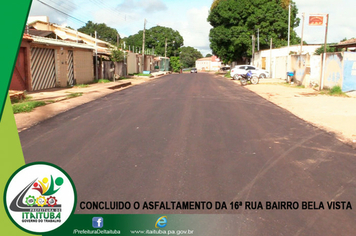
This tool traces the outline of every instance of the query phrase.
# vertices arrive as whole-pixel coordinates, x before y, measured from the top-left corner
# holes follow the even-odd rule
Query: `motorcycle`
[[[252,84],[258,84],[259,82],[259,77],[256,75],[252,74],[251,70],[250,72],[249,70],[246,74],[242,74],[237,76],[237,79],[239,79],[242,86],[246,85],[249,80]]]

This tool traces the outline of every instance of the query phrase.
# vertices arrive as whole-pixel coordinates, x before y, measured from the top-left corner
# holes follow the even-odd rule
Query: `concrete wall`
[[[319,55],[312,55],[310,58],[310,85],[312,86],[316,86],[320,85],[321,71],[321,65],[322,61],[321,60],[321,56]]]
[[[272,73],[273,78],[279,78],[284,79],[286,76],[287,70],[286,65],[287,67],[287,63],[288,57],[286,56],[279,56],[281,57],[276,57],[275,60],[272,61],[272,69],[273,75]],[[260,66],[259,68],[261,68]]]
[[[94,80],[94,71],[93,56],[93,52],[90,50],[73,50],[74,70],[74,80],[75,78],[77,84],[83,84],[88,83]]]
[[[287,63],[289,52],[296,54],[300,53],[300,45],[294,45],[289,47],[291,48],[286,47],[278,48],[270,50],[269,49],[256,52],[254,55],[254,60],[252,64],[257,67],[262,68],[263,66],[263,59],[265,62],[265,69],[270,72],[271,78],[279,78],[286,79],[286,72],[292,70],[291,61],[289,63],[289,68],[287,68]],[[303,55],[308,54],[313,55],[316,49],[322,45],[306,45],[302,47]],[[288,58],[291,60],[291,57]]]
[[[326,58],[325,67],[325,71],[323,87],[326,88],[331,88],[337,85],[341,86],[342,88],[343,78],[343,53],[339,52],[341,53],[327,53]]]
[[[344,52],[344,56],[343,75],[343,82],[342,91],[347,92],[356,90],[356,53],[352,52]]]
[[[138,64],[137,60],[136,53],[130,52],[128,52],[127,57],[127,73],[129,74],[133,74],[138,73],[137,66],[137,62]]]

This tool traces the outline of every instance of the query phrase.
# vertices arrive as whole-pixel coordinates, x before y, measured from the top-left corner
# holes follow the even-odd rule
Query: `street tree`
[[[203,57],[201,53],[196,49],[192,47],[188,46],[186,47],[182,47],[181,50],[180,56],[180,60],[184,68],[194,67],[195,65],[195,61],[198,59]]]
[[[207,53],[205,57],[212,57],[212,54],[208,53],[208,55]]]
[[[269,49],[270,39],[273,38],[273,47],[287,46],[288,34],[288,5],[291,4],[291,44],[299,44],[300,40],[294,30],[299,24],[300,20],[297,16],[298,10],[294,2],[287,0],[276,0],[272,1],[268,0],[214,0],[207,20],[213,27],[210,31],[210,46],[214,55],[216,55],[226,63],[232,61],[240,60],[243,58],[250,58],[252,55],[252,35],[257,36],[257,31],[259,28],[259,33],[260,49]]]
[[[174,56],[170,58],[170,65],[173,72],[179,72],[182,67],[182,64],[179,58],[180,57],[174,57]]]
[[[180,48],[182,47],[184,42],[183,38],[178,31],[176,31],[171,28],[159,26],[155,26],[145,31],[145,49],[155,50],[154,51],[156,55],[165,56],[165,45],[167,39],[167,57],[178,56],[180,52]],[[139,31],[138,33],[123,39],[126,43],[127,47],[130,46],[131,50],[133,47],[138,48],[142,48],[143,31]]]
[[[314,55],[320,55],[324,53],[324,45],[322,45],[322,46],[316,49],[314,53]],[[336,48],[334,47],[329,47],[336,44],[327,44],[326,48],[326,52],[335,52]]]
[[[117,43],[117,38],[118,32],[116,29],[109,27],[104,23],[99,23],[101,24],[95,23],[91,22],[93,21],[88,21],[85,26],[82,27],[78,29],[78,31],[86,34],[91,35],[94,37],[95,33],[95,31],[97,31],[98,39],[108,42],[114,45],[118,44]]]

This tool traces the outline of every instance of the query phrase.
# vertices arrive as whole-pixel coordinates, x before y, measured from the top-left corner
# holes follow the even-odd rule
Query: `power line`
[[[55,10],[63,14],[76,20],[85,24],[87,23],[75,17],[71,16],[71,15],[60,10],[46,3],[41,1],[42,0],[36,0],[39,2],[45,5],[50,8]]]

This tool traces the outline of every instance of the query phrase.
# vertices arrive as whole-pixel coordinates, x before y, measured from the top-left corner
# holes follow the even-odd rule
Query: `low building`
[[[291,61],[290,55],[297,55],[301,54],[304,55],[308,54],[309,55],[313,55],[316,49],[322,46],[317,44],[315,45],[303,45],[301,53],[300,50],[300,45],[294,45],[289,47],[285,47],[277,48],[270,50],[271,49],[262,50],[255,52],[253,60],[251,64],[259,68],[267,70],[272,78],[280,78],[285,79],[287,75],[287,71],[291,70]],[[287,70],[287,65],[289,67]]]
[[[222,65],[219,58],[215,56],[211,56],[213,57],[207,57],[198,59],[195,64],[198,71],[219,71]]]
[[[71,86],[75,84],[83,84],[93,81],[94,77],[93,52],[94,47],[85,44],[55,39],[36,36],[30,36],[26,34],[23,36],[22,49],[20,48],[17,64],[25,65],[22,67],[17,67],[13,75],[12,81],[10,85],[10,89],[15,90],[21,90],[32,91],[58,87],[64,87]]]

